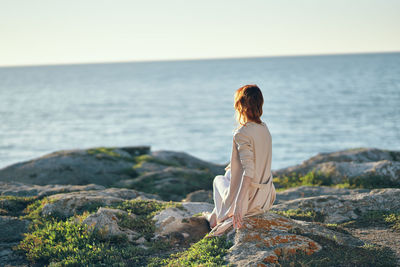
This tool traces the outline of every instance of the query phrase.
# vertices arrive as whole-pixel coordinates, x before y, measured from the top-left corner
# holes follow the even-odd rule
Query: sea
[[[161,150],[171,150],[185,152],[204,160],[220,164],[228,163],[231,155],[233,131],[236,127],[233,103],[235,90],[246,84],[257,84],[262,91],[264,99],[262,120],[267,124],[272,136],[272,169],[278,169],[297,164],[319,153],[362,147],[371,147],[383,149],[400,150],[400,53],[352,54],[195,60],[51,65],[8,67],[0,67],[0,168],[19,162],[30,160],[58,150],[82,149],[95,147],[150,146],[152,151]]]

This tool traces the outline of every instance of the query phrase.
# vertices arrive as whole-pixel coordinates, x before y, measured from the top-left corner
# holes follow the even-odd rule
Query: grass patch
[[[37,197],[29,197],[9,196],[0,196],[0,215],[13,216],[20,216],[23,212],[26,207],[31,204],[37,200]]]
[[[367,174],[369,175],[365,175],[348,179],[350,178],[345,178],[343,183],[339,186],[341,186],[353,189],[354,188],[364,188],[368,189],[381,188],[399,188],[400,186],[398,182],[391,181],[391,180],[386,177],[375,174]]]
[[[41,266],[45,265],[52,266],[146,266],[149,259],[156,255],[164,254],[171,248],[171,244],[166,240],[151,241],[147,240],[154,236],[155,223],[151,218],[158,212],[169,207],[183,208],[182,203],[166,202],[158,202],[154,200],[139,200],[141,199],[128,200],[108,207],[112,208],[117,208],[138,215],[133,219],[127,216],[123,216],[119,222],[120,226],[127,227],[140,233],[147,239],[143,244],[146,248],[138,246],[135,244],[128,242],[127,238],[119,237],[105,239],[100,231],[90,230],[87,225],[82,223],[85,218],[91,214],[88,210],[79,215],[76,214],[64,220],[59,217],[47,217],[41,216],[41,210],[45,204],[50,202],[47,198],[36,201],[28,206],[25,210],[26,215],[23,217],[32,220],[29,231],[24,238],[15,249],[24,254],[31,263]]]
[[[332,184],[332,178],[328,175],[325,174],[320,171],[316,171],[312,170],[304,176],[294,172],[289,175],[280,177],[274,177],[273,182],[277,189],[281,191],[292,187],[303,186],[322,186],[320,185],[331,186]]]
[[[97,231],[90,231],[87,225],[80,222],[76,223],[72,217],[65,221],[58,221],[54,219],[46,221],[44,225],[38,226],[33,232],[26,234],[24,240],[15,248],[24,252],[28,260],[36,265],[63,266],[145,266],[149,258],[155,253],[168,248],[168,244],[161,242],[144,243],[149,246],[147,249],[139,247],[130,243],[119,240],[116,243],[115,240],[103,242],[102,237],[99,237]]]
[[[228,241],[225,235],[209,238],[205,237],[191,246],[187,250],[170,255],[169,257],[165,259],[157,257],[153,258],[149,263],[148,266],[216,266],[231,266],[226,264],[223,258],[226,254],[228,250],[234,244],[230,241]]]
[[[354,228],[366,227],[375,226],[380,226],[389,227],[396,231],[400,231],[400,212],[398,211],[373,210],[371,210],[361,214],[357,219],[345,222],[339,225]]]
[[[304,221],[315,222],[323,222],[325,217],[322,213],[313,211],[304,211],[299,208],[295,209],[289,209],[284,211],[280,211],[272,210],[270,211],[290,218]]]
[[[337,188],[346,188],[351,189],[362,188],[366,189],[383,188],[400,188],[399,184],[386,178],[386,177],[375,174],[371,174],[348,178],[349,177],[343,177],[341,183],[337,184],[334,183],[331,175],[318,171],[313,170],[304,175],[293,172],[289,175],[284,176],[280,177],[274,177],[273,180],[277,192],[285,190],[289,188],[301,186],[329,186]]]

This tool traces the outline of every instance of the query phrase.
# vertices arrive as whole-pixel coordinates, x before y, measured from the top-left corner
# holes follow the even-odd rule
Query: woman
[[[247,217],[268,211],[272,206],[276,198],[276,193],[274,185],[272,181],[271,164],[272,151],[271,136],[267,126],[260,118],[262,114],[263,98],[261,91],[256,85],[245,85],[235,92],[234,99],[235,117],[238,125],[233,134],[232,151],[230,163],[226,166],[224,175],[217,175],[214,179],[213,184],[214,210],[210,213],[203,213],[210,224],[211,231],[206,237],[218,236],[221,235],[231,226],[237,229],[243,227],[243,218]]]

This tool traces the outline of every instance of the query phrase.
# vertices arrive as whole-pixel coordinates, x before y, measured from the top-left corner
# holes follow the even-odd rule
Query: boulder
[[[384,183],[397,186],[400,186],[400,151],[381,150],[374,148],[359,148],[357,149],[351,149],[330,153],[320,153],[298,165],[274,171],[273,174],[275,177],[280,176],[288,176],[294,173],[300,175],[304,175],[312,171],[320,171],[321,173],[331,177],[334,184],[346,182],[346,178],[350,180],[358,178],[377,180],[380,179],[379,183]]]
[[[73,185],[97,184],[105,186],[109,186],[119,180],[131,178],[136,175],[132,167],[135,162],[135,157],[144,153],[149,153],[150,147],[123,147],[121,148],[100,148],[82,149],[57,151],[35,159],[11,165],[0,170],[0,181],[13,182],[22,182],[28,184],[46,185],[51,184],[75,184]]]
[[[98,207],[110,205],[128,200],[137,198],[142,199],[160,199],[158,196],[145,193],[130,189],[120,188],[110,188],[102,190],[96,190],[82,191],[53,195],[48,197],[48,203],[45,204],[42,209],[42,215],[49,216],[53,216],[61,218],[66,218],[84,211],[92,211],[97,210]]]
[[[206,189],[212,189],[212,182],[215,176],[211,172],[196,169],[192,169],[180,167],[167,167],[160,171],[146,172],[145,174],[133,179],[121,180],[115,185],[119,187],[132,188],[144,192],[158,194],[163,200],[168,201],[170,200],[175,201],[180,201],[189,193],[197,190]]]
[[[40,198],[42,197],[60,193],[65,193],[77,191],[99,190],[103,190],[106,188],[103,186],[94,184],[82,185],[81,186],[77,185],[61,185],[57,184],[47,185],[39,186],[41,185],[33,185],[16,182],[0,182],[0,196],[12,196],[25,197],[36,196]]]
[[[384,189],[373,189],[368,192],[342,195],[326,195],[307,197],[290,200],[274,205],[270,210],[283,211],[290,209],[299,209],[304,212],[313,211],[321,214],[321,218],[324,223],[339,223],[358,218],[362,213],[372,210],[400,211],[400,189],[394,188],[386,188]]]
[[[143,192],[160,194],[164,200],[179,201],[192,191],[203,189],[212,189],[212,181],[215,176],[224,173],[225,165],[216,164],[199,159],[184,152],[162,150],[150,152],[150,147],[146,146],[136,147],[101,147],[85,149],[65,150],[59,151],[31,160],[11,165],[0,170],[0,194],[9,195],[35,195],[42,196],[62,192],[68,192],[84,190],[90,190],[90,188],[65,187],[61,185],[91,185],[92,189],[99,190],[99,186],[112,187],[122,187],[136,189]],[[30,187],[27,185],[40,185]]]
[[[0,216],[0,243],[7,242],[13,242],[18,241],[23,239],[23,233],[27,232],[28,228],[29,222],[28,220],[21,220],[16,217],[8,216]]]
[[[83,222],[83,223],[88,225],[90,230],[96,230],[104,240],[110,239],[114,238],[125,237],[131,242],[140,237],[140,234],[130,229],[119,226],[120,216],[118,215],[124,215],[130,217],[133,219],[137,216],[134,214],[128,214],[127,212],[117,209],[113,209],[100,207],[97,212],[88,216]]]
[[[311,196],[331,195],[335,196],[344,195],[356,194],[361,193],[370,192],[370,189],[357,189],[337,188],[326,186],[298,186],[281,191],[276,193],[276,200],[273,205],[276,205],[286,201],[291,200],[302,198],[313,197]]]
[[[162,161],[167,162],[172,166],[183,166],[189,169],[195,169],[202,170],[211,173],[215,175],[226,173],[224,169],[226,165],[224,164],[216,164],[205,161],[195,157],[185,152],[162,150],[151,152],[151,156],[158,160]]]
[[[235,229],[231,226],[227,234],[228,239],[234,244],[228,251],[224,258],[227,262],[233,266],[275,266],[280,258],[297,253],[302,252],[310,255],[321,250],[323,246],[306,235],[311,234],[315,236],[321,236],[332,240],[340,244],[350,246],[359,246],[365,243],[349,235],[328,229],[322,226],[318,226],[300,221],[291,219],[271,212],[261,214],[244,218],[243,228]]]
[[[174,243],[188,243],[202,239],[210,230],[207,220],[202,216],[194,216],[195,214],[199,214],[205,211],[210,212],[213,210],[214,206],[208,203],[198,202],[182,202],[183,209],[173,208],[168,208],[156,214],[153,218],[156,228],[154,239],[167,238]]]

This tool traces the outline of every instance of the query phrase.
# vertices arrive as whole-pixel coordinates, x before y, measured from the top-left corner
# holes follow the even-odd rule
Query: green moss
[[[276,186],[277,190],[277,192],[279,188],[280,190],[299,186],[319,186],[323,185],[328,186],[332,185],[332,178],[328,175],[325,174],[320,171],[315,171],[313,170],[306,174],[307,175],[302,175],[294,172],[287,176],[278,177],[274,177],[273,180],[275,186]]]
[[[293,219],[314,222],[323,222],[325,217],[322,213],[314,211],[304,211],[299,208],[297,209],[290,209],[283,211],[278,211],[272,210],[270,211]]]
[[[20,216],[25,208],[32,203],[37,200],[37,197],[28,197],[8,196],[0,196],[0,215],[15,216]]]
[[[325,237],[310,234],[302,233],[301,234],[310,238],[318,243],[322,246],[321,250],[310,255],[306,255],[306,253],[299,251],[292,255],[281,256],[278,261],[283,266],[331,266],[396,266],[396,254],[389,248],[381,246],[368,244],[363,246],[355,247],[341,245],[334,241]],[[288,231],[298,234],[296,228],[295,228]]]
[[[334,184],[333,180],[331,175],[318,171],[313,170],[304,175],[302,175],[294,172],[289,175],[280,177],[274,177],[273,180],[277,192],[285,190],[289,188],[301,186],[329,186],[337,188],[347,188],[351,189],[360,188],[366,188],[370,189],[377,188],[400,188],[400,183],[392,181],[386,177],[382,176],[372,173],[356,177],[349,178],[345,177],[341,178],[342,182],[338,184]]]
[[[97,148],[88,149],[87,152],[87,153],[96,157],[97,158],[101,159],[114,160],[114,161],[121,160],[133,161],[133,157],[127,157],[115,152],[116,147],[99,147]]]
[[[344,183],[349,184],[349,188],[366,188],[370,189],[377,188],[399,188],[400,184],[397,182],[392,181],[386,177],[380,175],[374,174],[370,174],[352,178],[350,179],[345,179]]]
[[[234,244],[230,241],[228,241],[225,235],[215,237],[207,238],[205,237],[191,246],[187,250],[170,255],[168,258],[164,259],[156,257],[149,262],[148,266],[223,266],[231,266],[227,265],[223,258],[226,254],[228,250]]]
[[[151,162],[156,163],[161,165],[170,166],[179,167],[180,165],[174,162],[158,159],[150,155],[145,154],[145,155],[136,156],[135,159],[136,164],[132,167],[135,168],[140,168],[144,162]]]

